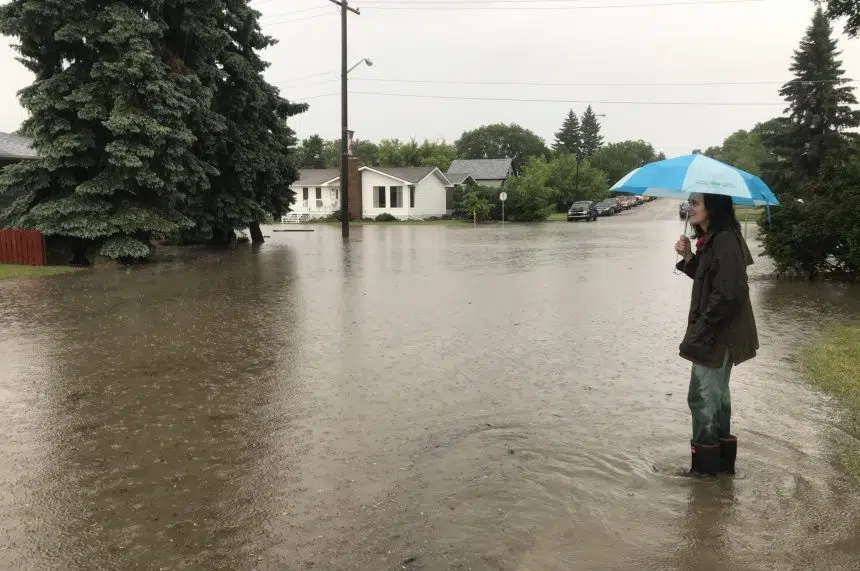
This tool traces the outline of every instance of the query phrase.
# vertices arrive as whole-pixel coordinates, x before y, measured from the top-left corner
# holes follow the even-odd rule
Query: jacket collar
[[[715,236],[715,233],[709,230],[704,236],[697,239],[697,253],[703,252],[705,250],[710,246]]]

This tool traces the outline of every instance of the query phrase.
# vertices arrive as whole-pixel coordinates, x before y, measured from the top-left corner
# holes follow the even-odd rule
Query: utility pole
[[[349,6],[348,0],[328,0],[341,8],[341,28],[342,50],[341,75],[341,124],[342,131],[341,152],[341,174],[340,178],[341,198],[341,215],[342,237],[346,240],[349,236],[349,214],[348,129],[348,91],[347,78],[348,72],[347,63],[348,51],[347,47],[348,41],[347,29],[348,11],[360,16],[360,11]]]

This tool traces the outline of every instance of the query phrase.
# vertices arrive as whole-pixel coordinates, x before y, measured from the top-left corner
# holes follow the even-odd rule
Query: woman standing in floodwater
[[[686,333],[680,345],[680,355],[693,363],[688,396],[688,402],[692,415],[692,437],[691,442],[692,464],[689,475],[716,475],[720,473],[734,474],[738,440],[730,433],[731,407],[729,384],[732,367],[754,357],[759,347],[756,325],[749,296],[747,267],[754,262],[740,230],[731,197],[711,194],[695,194],[690,197],[688,218],[697,239],[696,254],[692,252],[690,239],[683,235],[675,244],[675,251],[683,258],[676,267],[694,280]]]

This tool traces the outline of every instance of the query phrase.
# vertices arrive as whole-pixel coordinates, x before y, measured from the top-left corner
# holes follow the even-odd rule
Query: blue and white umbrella
[[[611,188],[609,192],[626,192],[631,194],[680,199],[688,199],[690,195],[698,193],[725,195],[732,197],[734,204],[748,206],[778,206],[779,202],[774,194],[760,178],[751,174],[701,154],[692,154],[647,164],[630,172]]]

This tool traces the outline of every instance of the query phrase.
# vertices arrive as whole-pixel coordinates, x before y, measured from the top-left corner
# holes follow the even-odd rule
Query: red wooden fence
[[[20,264],[37,266],[46,265],[46,253],[44,236],[37,230],[20,230],[0,229],[0,263]]]

